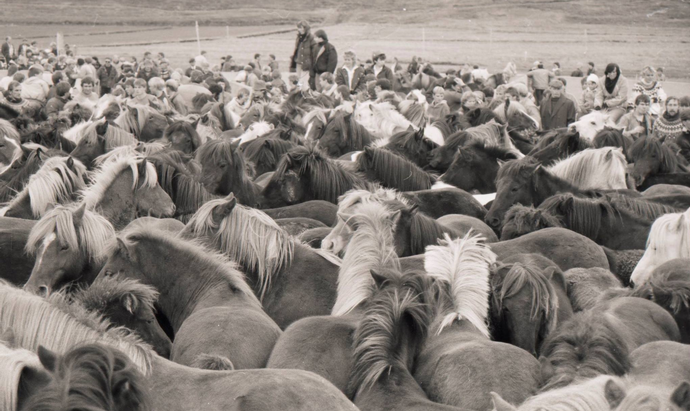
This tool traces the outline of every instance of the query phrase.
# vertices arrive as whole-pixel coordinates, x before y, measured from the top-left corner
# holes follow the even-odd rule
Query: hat
[[[380,57],[386,58],[385,53],[383,53],[379,51],[376,51],[372,53],[372,60],[376,60]]]
[[[595,83],[599,81],[599,79],[597,75],[592,73],[593,74],[588,75],[586,79],[587,82],[595,82]]]
[[[267,90],[267,87],[265,82],[261,80],[258,80],[254,82],[253,86],[253,90],[256,91],[263,91]]]

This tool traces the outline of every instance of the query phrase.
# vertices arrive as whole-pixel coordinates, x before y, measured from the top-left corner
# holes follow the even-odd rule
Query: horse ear
[[[518,409],[506,401],[498,394],[494,392],[490,392],[495,411],[515,411]]]
[[[137,305],[137,301],[135,297],[130,293],[127,293],[121,297],[121,302],[123,306],[129,313],[133,315],[136,313]]]
[[[387,280],[385,276],[383,276],[377,272],[378,271],[372,269],[370,272],[371,275],[377,288],[381,288],[385,282]]]
[[[619,406],[626,394],[623,388],[612,379],[609,379],[606,383],[604,389],[604,395],[612,410]]]
[[[226,198],[226,202],[219,206],[214,208],[212,213],[213,215],[214,222],[219,222],[226,218],[227,216],[231,214],[237,204],[237,200],[232,193]]]
[[[690,385],[687,381],[683,381],[674,391],[671,396],[671,400],[673,404],[677,405],[681,410],[686,411],[690,411]]]
[[[131,260],[132,255],[130,253],[128,248],[124,242],[120,237],[117,237],[116,239],[118,247],[118,250],[126,259]]]
[[[567,284],[563,274],[561,270],[557,267],[552,266],[545,269],[544,273],[547,278],[552,281],[556,282],[556,284],[560,285],[564,291],[567,291]]]
[[[41,363],[45,369],[51,372],[55,372],[57,360],[57,354],[48,349],[42,345],[39,345],[37,352],[38,357]]]
[[[20,145],[21,151],[22,149],[23,155],[24,157],[28,157],[31,153],[33,151],[29,148],[23,145]]]
[[[553,366],[549,358],[542,356],[539,359],[539,360],[541,367],[542,381],[543,383],[549,380],[554,375],[555,371]]]
[[[351,214],[341,213],[337,213],[338,218],[345,222],[345,223],[350,229],[355,230],[356,228],[356,218],[352,218],[355,217]]]
[[[613,155],[613,150],[608,150],[605,156],[605,160],[608,161],[610,161],[612,159]]]
[[[75,227],[81,226],[85,213],[86,206],[86,202],[83,202],[77,209],[73,211],[72,215],[73,217],[73,222]]]
[[[143,159],[145,160],[140,161],[137,165],[139,179],[145,178],[146,174],[147,164],[147,160]]]
[[[69,156],[66,162],[66,164],[68,168],[72,169],[74,165],[74,159],[70,156]]]
[[[397,210],[391,214],[389,218],[392,223],[393,226],[396,226],[401,217],[401,210]]]

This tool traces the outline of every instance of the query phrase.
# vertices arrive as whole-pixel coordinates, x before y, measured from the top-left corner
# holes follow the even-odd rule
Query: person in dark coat
[[[310,31],[309,23],[303,20],[297,24],[298,34],[296,39],[295,48],[291,61],[290,72],[296,72],[301,84],[305,84],[308,80],[308,75],[310,74],[314,61],[315,42],[313,35]]]
[[[110,93],[113,87],[117,84],[117,80],[119,79],[119,74],[117,68],[112,65],[112,57],[106,57],[104,61],[104,65],[99,68],[97,72],[99,83],[100,81],[100,96]]]
[[[317,90],[316,78],[320,77],[321,74],[327,72],[334,73],[337,67],[338,58],[336,49],[328,40],[327,34],[322,30],[318,30],[314,33],[314,37],[316,44],[315,62],[310,75],[310,85],[312,89]]]
[[[356,64],[356,56],[354,52],[348,49],[343,56],[345,65],[336,70],[335,81],[339,86],[345,86],[349,90],[350,94],[356,94],[359,92],[366,90],[366,83],[364,73],[364,69]]]
[[[376,79],[386,79],[392,84],[395,82],[394,75],[391,69],[385,65],[386,59],[386,54],[379,52],[373,52],[372,58],[374,65],[372,69]]]
[[[552,80],[549,84],[549,95],[544,98],[540,107],[540,112],[542,123],[542,130],[548,130],[566,127],[576,120],[577,110],[573,101],[566,97],[563,83],[558,80]]]
[[[11,37],[7,35],[5,43],[2,44],[2,46],[1,50],[2,54],[5,57],[6,63],[7,61],[9,65],[9,61],[14,59],[16,56],[14,47],[11,42]]]

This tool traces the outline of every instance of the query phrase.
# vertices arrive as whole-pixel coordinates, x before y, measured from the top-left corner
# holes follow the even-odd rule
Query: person
[[[574,102],[566,97],[564,91],[565,86],[560,80],[554,79],[549,84],[549,95],[544,98],[540,107],[541,122],[543,130],[548,130],[565,127],[574,122],[577,115],[577,111]]]
[[[596,74],[591,74],[587,76],[585,85],[584,85],[580,103],[579,105],[581,114],[585,115],[591,112],[594,108],[594,103],[599,79]]]
[[[628,84],[627,80],[621,73],[619,66],[614,63],[609,63],[604,72],[605,76],[599,80],[597,91],[594,104],[596,110],[605,109],[609,114],[610,118],[615,124],[626,111],[626,107],[628,102]]]
[[[191,77],[191,75],[192,71],[196,70],[196,64],[197,66],[196,60],[195,58],[191,58],[188,62],[189,66],[185,71],[184,73],[186,77]]]
[[[656,118],[661,112],[661,107],[667,96],[665,92],[661,86],[661,82],[657,80],[657,72],[652,66],[647,66],[642,70],[640,79],[635,84],[632,88],[632,99],[634,99],[641,94],[647,95],[650,99],[651,103],[650,110],[650,114]]]
[[[147,87],[147,82],[142,78],[138,78],[134,80],[134,85],[132,97],[126,103],[131,106],[136,105],[150,106],[158,108],[158,104],[155,97],[151,95],[146,93]]]
[[[9,36],[7,36],[4,43],[2,45],[1,50],[2,54],[7,62],[16,58],[16,56],[14,47],[11,42],[12,38]]]
[[[335,93],[338,86],[335,81],[333,74],[329,72],[323,72],[319,77],[319,87],[318,87],[322,94],[335,99]]]
[[[4,97],[0,103],[9,107],[22,114],[32,117],[37,113],[34,110],[35,106],[22,98],[22,84],[14,80],[9,83],[7,90],[3,94]]]
[[[335,82],[339,85],[343,85],[347,87],[351,94],[356,94],[366,89],[366,84],[364,78],[364,69],[361,67],[356,65],[356,56],[353,50],[348,50],[343,54],[344,64],[341,68],[336,71]]]
[[[253,94],[252,92],[252,101],[255,103],[263,103],[267,102],[271,99],[268,95],[268,90],[267,86],[265,82],[261,80],[257,80],[252,87]]]
[[[68,82],[59,82],[55,87],[55,97],[51,98],[47,103],[45,107],[46,114],[49,120],[54,120],[63,109],[65,104],[69,101],[71,97],[70,92],[71,88]]]
[[[561,67],[559,62],[554,62],[552,67],[552,71],[554,75],[555,76],[560,76],[561,74]]]
[[[315,77],[320,77],[324,73],[334,73],[337,67],[338,58],[336,49],[328,40],[327,34],[322,30],[318,30],[314,33],[314,37],[316,44],[315,60],[310,78],[310,85],[312,89],[317,90],[321,89],[315,81]]]
[[[450,112],[456,112],[460,110],[462,105],[462,94],[466,86],[465,85],[461,78],[449,75],[445,83],[444,98],[449,108]]]
[[[283,94],[288,94],[288,89],[287,84],[283,81],[281,73],[277,70],[272,71],[272,78],[271,85],[272,89],[276,89],[280,90]]]
[[[480,107],[481,104],[479,98],[471,91],[467,91],[463,93],[461,103],[462,113],[465,114],[475,108]]]
[[[98,96],[95,92],[95,84],[94,80],[90,77],[85,77],[81,82],[81,91],[75,95],[73,100],[79,104],[90,109],[94,109],[98,101]]]
[[[372,55],[372,60],[374,64],[373,69],[373,74],[377,80],[382,79],[387,79],[392,85],[394,81],[394,76],[391,69],[385,65],[386,61],[386,55],[381,52],[374,52]]]
[[[188,113],[188,108],[185,104],[183,99],[179,98],[178,91],[180,85],[177,80],[170,79],[165,82],[166,86],[166,92],[168,96],[169,101],[171,105],[172,109],[181,115],[186,116]]]
[[[653,136],[658,139],[666,143],[675,143],[678,138],[682,136],[683,132],[683,127],[682,120],[680,113],[679,99],[677,97],[669,96],[666,100],[666,108],[663,114],[655,121],[653,129]]]
[[[66,77],[62,71],[54,71],[51,76],[51,82],[52,86],[50,86],[49,91],[47,97],[48,102],[52,98],[56,97],[56,89],[57,85],[61,82],[66,82],[69,84]]]
[[[505,90],[505,98],[520,103],[525,109],[528,115],[537,121],[538,124],[541,125],[541,117],[539,109],[536,106],[531,98],[526,86],[522,83],[513,83]]]
[[[653,119],[649,114],[651,100],[649,96],[644,94],[640,94],[635,98],[634,105],[634,110],[622,116],[618,123],[618,126],[623,128],[623,135],[632,139],[635,140],[646,137],[651,134],[653,127]]]
[[[41,106],[46,103],[50,87],[47,82],[42,79],[43,70],[40,66],[34,65],[28,70],[28,78],[22,83],[22,98],[26,100],[34,102],[37,105]]]
[[[251,106],[252,102],[250,90],[245,88],[240,88],[237,93],[236,97],[231,100],[227,107],[230,111],[242,117]]]
[[[575,70],[571,72],[571,77],[577,77],[579,78],[584,77],[584,74],[579,65],[578,65]]]
[[[310,29],[309,23],[303,20],[297,23],[298,33],[295,44],[295,49],[291,59],[290,72],[296,72],[300,83],[303,85],[308,84],[308,77],[312,68],[314,57],[315,41]]]
[[[253,62],[255,66],[256,69],[260,71],[262,70],[261,58],[261,54],[257,53],[255,54],[254,55]]]
[[[119,77],[118,71],[112,64],[112,58],[109,56],[104,58],[104,65],[99,68],[97,73],[100,84],[100,96],[110,93],[112,89],[116,84]]]
[[[80,58],[77,63],[79,66],[78,77],[82,79],[82,81],[85,77],[89,77],[92,79],[97,79],[97,72],[95,68],[92,64],[92,60],[89,56],[84,58]]]
[[[166,86],[165,82],[162,78],[158,77],[154,77],[149,80],[148,85],[151,94],[156,100],[155,105],[158,111],[162,113],[166,113],[172,111],[172,106],[170,103],[168,96],[166,92]]]
[[[433,90],[433,99],[432,103],[428,105],[427,111],[427,115],[431,123],[432,122],[438,120],[444,120],[446,116],[450,114],[450,109],[445,99],[444,89],[440,86],[436,86]]]
[[[588,67],[587,74],[588,76],[591,74],[596,74],[596,70],[595,65],[593,62],[588,62]]]
[[[155,77],[159,77],[159,73],[155,68],[152,60],[147,59],[142,62],[142,68],[137,72],[136,78],[143,79],[147,85],[151,78]]]
[[[66,74],[72,87],[76,86],[76,81],[79,77],[78,74],[78,69],[76,66],[76,61],[72,58],[71,58],[67,60],[67,66],[65,70],[65,74]]]
[[[236,69],[238,69],[231,55],[227,55],[229,56],[226,56],[224,61],[222,65],[221,71],[226,72],[239,71]]]
[[[163,58],[159,63],[159,77],[165,81],[171,79],[172,74],[170,70],[169,63],[168,59]]]
[[[545,91],[549,86],[551,82],[556,78],[551,71],[544,69],[543,63],[537,61],[537,68],[527,73],[528,83],[533,91],[537,106],[540,106]]]
[[[125,96],[126,98],[130,98],[133,96],[134,92],[134,83],[135,79],[134,78],[130,78],[126,80],[125,80],[123,84],[123,87],[125,91]]]
[[[270,67],[272,73],[273,72],[279,69],[279,64],[277,60],[276,61],[276,56],[273,54],[269,54],[268,66]]]

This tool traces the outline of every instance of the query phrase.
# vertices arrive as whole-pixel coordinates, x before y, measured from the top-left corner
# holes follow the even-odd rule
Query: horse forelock
[[[438,245],[431,245],[426,248],[424,267],[429,276],[439,283],[446,291],[449,304],[440,311],[441,321],[437,326],[436,334],[440,334],[444,328],[457,321],[467,320],[486,337],[490,337],[488,326],[489,297],[490,287],[489,283],[490,267],[496,260],[496,256],[482,240],[482,236],[472,236],[471,231],[463,238],[452,239],[448,234],[444,234],[444,240],[439,240]]]
[[[390,218],[392,213],[386,205],[378,203],[367,203],[360,206],[357,213],[349,218],[357,218],[358,225],[349,243],[348,248],[339,271],[336,300],[332,310],[332,315],[339,316],[347,314],[372,295],[374,282],[371,276],[370,270],[400,270],[400,266],[393,243],[393,227]]]
[[[43,368],[35,352],[20,348],[15,350],[6,346],[0,341],[0,368],[2,372],[0,376],[0,409],[8,411],[15,411],[17,406],[19,385],[21,379],[22,373],[26,368],[39,369]]]
[[[427,245],[432,244],[436,244],[437,240],[444,236],[443,226],[434,219],[423,213],[415,211],[412,215],[410,222],[410,247],[412,255],[423,254]],[[402,208],[410,208],[402,204]]]
[[[331,111],[332,110],[315,107],[307,113],[303,115],[302,119],[302,123],[305,127],[309,125],[313,120],[317,120],[321,122],[325,126],[328,121],[327,115],[330,115]]]
[[[154,188],[158,183],[158,177],[156,169],[154,165],[146,160],[143,156],[139,156],[136,152],[132,153],[127,150],[121,156],[112,158],[112,161],[104,162],[92,175],[92,184],[84,189],[81,198],[87,205],[88,210],[95,207],[103,198],[108,189],[118,177],[120,174],[128,169],[132,171],[132,191],[135,191],[139,185],[148,188]],[[139,177],[138,164],[142,161],[146,161],[146,174],[144,180],[140,182]]]
[[[683,308],[690,309],[690,281],[676,280],[668,280],[667,277],[672,272],[669,272],[661,278],[655,276],[648,282],[643,284],[635,289],[631,296],[646,298],[650,293],[654,302],[670,311],[675,315],[679,314]]]
[[[235,172],[234,174],[238,176],[240,175],[244,176],[245,163],[242,154],[237,150],[233,149],[232,141],[219,139],[208,141],[199,148],[195,157],[196,160],[203,164],[209,162],[216,167],[222,163],[225,162],[229,164]]]
[[[357,203],[376,202],[382,202],[396,200],[406,205],[409,205],[409,200],[400,192],[394,189],[381,187],[382,186],[372,186],[369,190],[365,189],[351,189],[339,197],[338,202],[338,211],[343,212],[347,210]]]
[[[544,228],[555,227],[562,227],[561,222],[554,216],[543,210],[528,206],[524,206],[517,204],[511,207],[506,214],[505,219],[505,225],[514,224],[516,231],[522,235],[531,232]]]
[[[142,306],[147,307],[151,312],[155,312],[154,303],[157,301],[159,293],[156,289],[137,280],[116,276],[98,277],[89,287],[79,289],[72,294],[72,298],[83,306],[89,311],[96,311],[102,313],[109,307],[122,304],[122,298],[125,296],[134,297],[134,311],[137,312],[137,307]]]
[[[53,293],[46,300],[9,285],[0,284],[0,304],[4,308],[0,313],[0,323],[4,329],[11,328],[14,332],[16,345],[35,352],[40,344],[53,351],[64,354],[76,345],[88,343],[103,343],[122,350],[146,376],[150,373],[153,352],[150,346],[140,340],[134,333],[123,327],[113,327],[111,323],[98,314],[89,312],[78,304],[69,304],[62,293]]]
[[[299,175],[308,175],[311,186],[311,190],[315,198],[335,203],[340,195],[353,188],[366,187],[367,183],[359,176],[354,173],[347,170],[339,163],[327,157],[319,150],[315,147],[308,149],[306,154],[301,160],[299,164]],[[287,153],[288,157],[294,149]]]
[[[530,176],[527,178],[531,178],[535,171],[541,164],[533,157],[527,156],[518,160],[512,160],[504,163],[499,169],[497,176],[497,181],[507,178],[511,179],[516,176]]]

